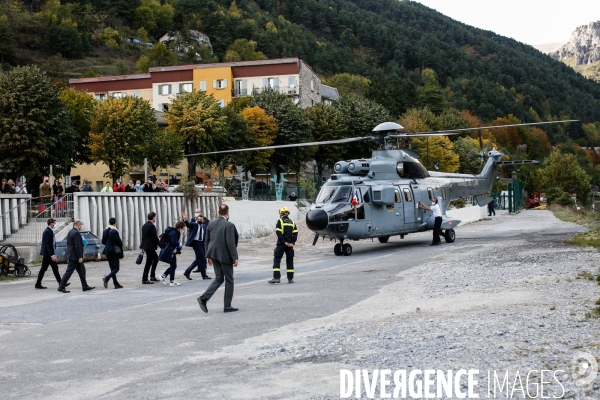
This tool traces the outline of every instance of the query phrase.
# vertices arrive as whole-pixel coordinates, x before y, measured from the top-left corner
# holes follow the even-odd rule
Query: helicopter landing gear
[[[340,243],[335,244],[334,249],[334,254],[337,256],[350,256],[352,253],[352,247],[349,243],[344,244],[341,240]]]
[[[342,247],[342,252],[344,256],[350,256],[352,253],[352,246],[349,244],[344,244]]]
[[[337,256],[341,256],[343,254],[342,251],[342,244],[338,243],[334,245],[334,254]]]
[[[453,243],[455,240],[455,231],[452,229],[447,229],[446,231],[445,229],[444,235],[445,241],[448,243]]]
[[[389,239],[389,236],[385,236],[383,237],[378,237],[379,242],[382,243],[387,243]]]

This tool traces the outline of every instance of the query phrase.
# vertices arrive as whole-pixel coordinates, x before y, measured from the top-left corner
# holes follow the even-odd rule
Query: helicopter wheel
[[[379,242],[382,243],[387,243],[389,239],[389,236],[384,236],[386,237],[378,237]]]
[[[455,240],[455,231],[452,229],[447,229],[444,234],[445,241],[448,243],[453,243]]]
[[[344,256],[350,256],[352,253],[352,246],[349,244],[344,244],[342,247],[342,251]]]
[[[341,256],[343,254],[342,251],[342,245],[339,243],[337,243],[334,247],[334,254],[337,256]]]

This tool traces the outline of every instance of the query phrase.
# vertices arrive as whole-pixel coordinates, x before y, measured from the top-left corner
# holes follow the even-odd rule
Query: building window
[[[299,102],[299,98],[300,97],[296,96],[294,97],[293,98],[293,104],[297,105]]]
[[[200,81],[200,82],[199,86],[201,91],[206,91],[206,81]]]
[[[224,108],[225,106],[224,99],[221,99],[217,101],[217,102],[221,108]]]
[[[106,93],[99,93],[101,94],[96,94],[96,99],[100,101],[105,100],[106,98]]]
[[[165,112],[167,112],[169,109],[169,103],[159,103],[158,106],[158,111]]]
[[[310,85],[311,91],[314,91],[314,80],[311,80]]]
[[[213,88],[216,89],[222,89],[227,88],[227,80],[225,79],[221,79],[217,80],[213,80]]]
[[[278,90],[279,88],[279,78],[277,77],[271,77],[267,78],[263,78],[263,89],[271,89]]]
[[[234,96],[237,97],[242,96],[246,96],[247,94],[247,80],[243,79],[244,80],[236,80],[235,83],[235,89]]]
[[[184,83],[179,85],[179,93],[190,92],[192,92],[193,88],[193,84],[191,83]]]
[[[138,91],[134,91],[133,93],[133,97],[136,98],[140,97],[140,92]]]
[[[161,84],[163,85],[158,85],[158,94],[161,95],[168,95],[172,94],[172,85],[170,84]]]
[[[115,93],[111,93],[111,97],[116,98],[122,98],[126,97],[126,94],[123,92],[113,92]]]
[[[295,88],[296,86],[296,77],[294,76],[289,76],[288,79],[288,86],[291,88]]]

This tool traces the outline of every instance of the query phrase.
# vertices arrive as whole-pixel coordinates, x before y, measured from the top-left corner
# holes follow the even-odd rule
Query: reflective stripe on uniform
[[[280,228],[276,228],[276,232],[279,232],[283,234],[284,232],[284,224],[282,220],[282,219],[279,220],[280,224]]]
[[[294,272],[294,269],[287,269],[286,272]]]
[[[279,272],[280,270],[280,268],[273,268],[273,271],[275,271]]]

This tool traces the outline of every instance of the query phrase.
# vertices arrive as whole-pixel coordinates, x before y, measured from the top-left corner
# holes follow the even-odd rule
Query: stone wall
[[[300,61],[299,76],[299,93],[300,97],[299,104],[301,108],[308,108],[321,102],[321,81],[317,74],[312,71],[304,62]],[[311,89],[311,80],[313,83],[313,89]]]

